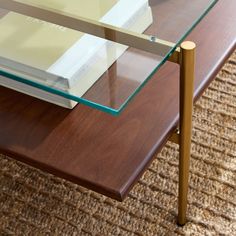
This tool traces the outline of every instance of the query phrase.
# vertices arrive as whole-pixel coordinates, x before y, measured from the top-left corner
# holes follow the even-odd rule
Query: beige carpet
[[[194,122],[189,199],[188,222],[183,228],[177,226],[175,222],[177,202],[178,170],[178,150],[176,145],[168,143],[133,190],[128,198],[123,203],[119,203],[79,187],[79,186],[34,169],[6,157],[0,155],[0,235],[123,235],[171,235],[227,235],[231,236],[236,235],[236,54],[235,52],[223,69],[195,107],[194,112]]]

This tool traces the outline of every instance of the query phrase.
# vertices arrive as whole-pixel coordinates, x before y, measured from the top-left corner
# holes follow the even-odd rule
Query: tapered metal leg
[[[180,123],[179,127],[180,131],[179,144],[180,151],[179,158],[179,188],[178,211],[178,224],[183,226],[186,222],[187,200],[188,189],[190,159],[191,145],[192,121],[193,99],[194,77],[195,54],[195,50],[196,46],[193,42],[186,41],[181,44],[180,63]]]

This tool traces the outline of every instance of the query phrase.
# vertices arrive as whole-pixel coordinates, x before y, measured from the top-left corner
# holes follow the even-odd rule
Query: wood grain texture
[[[0,87],[0,151],[16,159],[74,182],[88,188],[119,200],[123,199],[151,161],[155,152],[160,150],[177,124],[178,120],[178,95],[179,73],[177,65],[166,63],[155,75],[129,105],[119,117],[113,117],[107,114],[79,104],[74,110],[70,111],[16,92]],[[236,18],[234,10],[236,6],[235,0],[225,0],[219,2],[209,14],[187,38],[197,43],[197,57],[195,89],[195,99],[199,96],[220,69],[222,65],[235,48],[236,29],[234,25]]]

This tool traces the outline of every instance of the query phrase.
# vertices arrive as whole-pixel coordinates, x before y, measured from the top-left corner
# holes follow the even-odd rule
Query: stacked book
[[[47,22],[34,18],[12,12],[9,12],[0,18],[0,32],[5,32],[0,34],[0,70],[4,71],[25,79],[80,97],[84,95],[111,65],[127,50],[127,46],[122,45],[100,38]],[[152,14],[147,0],[67,0],[47,0],[43,1],[39,0],[18,0],[18,2],[33,4],[42,8],[53,9],[57,11],[71,14],[77,16],[91,19],[115,26],[125,28],[140,33],[144,32],[152,22]],[[73,108],[77,103],[73,101],[17,81],[0,76],[0,85],[13,89],[67,108]]]

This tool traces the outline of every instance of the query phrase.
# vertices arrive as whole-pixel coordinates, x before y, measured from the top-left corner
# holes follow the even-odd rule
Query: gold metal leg
[[[180,123],[179,128],[180,132],[179,143],[180,152],[179,157],[179,188],[178,211],[178,224],[183,226],[186,222],[187,198],[188,189],[189,171],[190,160],[191,142],[192,121],[193,99],[194,77],[195,51],[196,45],[192,42],[186,41],[181,44],[180,61]]]

